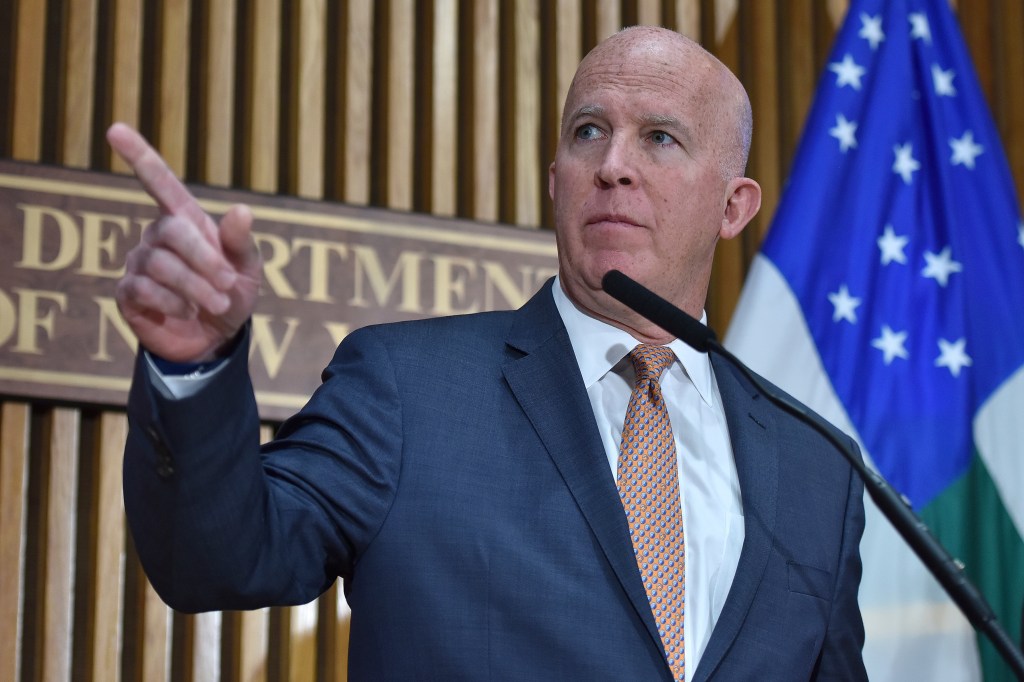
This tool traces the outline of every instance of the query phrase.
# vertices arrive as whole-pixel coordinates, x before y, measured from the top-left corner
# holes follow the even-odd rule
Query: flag
[[[1024,262],[1024,227],[1008,164],[948,0],[853,0],[821,79],[788,182],[760,253],[754,259],[725,344],[755,369],[858,439],[869,462],[903,495],[946,548],[966,564],[967,575],[984,594],[1012,639],[1019,642],[1024,601]],[[865,568],[860,597],[866,628],[865,660],[871,680],[1012,680],[1012,673],[986,639],[981,640],[922,564],[866,497],[867,525],[861,548]]]

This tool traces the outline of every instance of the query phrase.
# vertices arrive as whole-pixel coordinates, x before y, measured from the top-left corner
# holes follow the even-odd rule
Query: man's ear
[[[555,162],[552,162],[549,166],[549,197],[554,201],[555,175]]]
[[[757,182],[749,178],[743,177],[732,178],[727,187],[725,209],[720,232],[720,237],[724,239],[731,239],[737,236],[757,213],[761,204],[761,189]]]

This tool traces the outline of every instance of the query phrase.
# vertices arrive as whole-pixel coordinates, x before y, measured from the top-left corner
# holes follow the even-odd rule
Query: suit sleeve
[[[867,679],[862,652],[865,637],[863,621],[858,601],[858,593],[862,570],[859,548],[864,529],[863,482],[851,468],[839,566],[831,611],[822,650],[816,667],[814,679],[820,681],[850,682]],[[860,456],[859,449],[853,439],[847,439],[855,455]]]
[[[242,609],[309,602],[350,570],[380,527],[394,498],[400,469],[402,412],[394,374],[386,349],[371,331],[363,330],[347,338],[322,376],[324,381],[304,408],[283,425],[275,442],[261,448],[256,403],[247,367],[247,342],[240,345],[216,379],[192,397],[170,401],[152,387],[143,359],[137,361],[128,407],[129,427],[124,469],[124,500],[131,533],[145,570],[158,594],[172,607],[187,612],[223,609]]]

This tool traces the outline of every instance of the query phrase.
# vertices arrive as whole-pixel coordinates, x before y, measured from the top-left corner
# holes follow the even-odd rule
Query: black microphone
[[[610,270],[602,279],[603,290],[630,308],[679,338],[686,344],[703,353],[708,353],[710,343],[717,343],[715,333],[709,328],[674,305],[632,279],[618,270]]]
[[[841,440],[803,405],[764,381],[718,342],[714,332],[694,318],[618,270],[610,270],[602,278],[602,287],[606,293],[701,353],[714,353],[727,361],[745,376],[768,400],[796,417],[819,433],[841,453],[864,483],[867,491],[878,507],[929,569],[976,629],[986,634],[1020,680],[1024,681],[1024,655],[999,623],[989,604],[967,577],[962,563],[952,557],[931,533],[902,496],[898,494],[880,474],[867,467],[858,453]]]

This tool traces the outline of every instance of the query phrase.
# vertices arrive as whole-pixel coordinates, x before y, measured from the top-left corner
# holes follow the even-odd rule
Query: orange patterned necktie
[[[673,351],[667,347],[640,344],[630,354],[636,373],[636,383],[629,400],[624,425],[617,469],[619,494],[627,516],[635,556],[674,679],[685,681],[684,625],[685,597],[685,549],[676,450],[668,413],[660,385],[660,374],[675,361]]]

